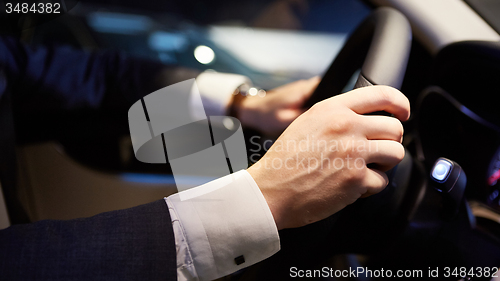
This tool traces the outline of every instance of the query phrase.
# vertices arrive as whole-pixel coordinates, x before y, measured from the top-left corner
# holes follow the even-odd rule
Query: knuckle
[[[349,169],[348,172],[347,177],[349,182],[356,183],[362,183],[364,180],[366,176],[366,169]]]
[[[339,118],[332,124],[331,128],[332,132],[336,134],[343,134],[347,133],[350,129],[354,127],[354,121],[350,118]],[[351,143],[347,142],[346,141],[346,145],[348,145]]]
[[[364,121],[362,117],[355,114],[351,111],[338,110],[338,111],[335,115],[332,120],[335,120],[332,124],[331,128],[335,131],[338,132],[345,132],[358,129],[360,128],[360,123],[361,125]]]
[[[388,105],[390,104],[405,103],[402,98],[407,99],[399,90],[389,86],[377,86],[376,91],[376,95],[378,96],[379,100],[387,104]]]
[[[402,144],[398,143],[394,150],[394,154],[396,159],[400,161],[402,161],[405,155],[405,150]]]
[[[374,186],[370,191],[372,192],[370,193],[376,194],[384,190],[387,186],[389,182],[388,178],[384,177],[378,186]]]
[[[393,122],[393,127],[395,131],[396,133],[397,131],[398,136],[402,136],[404,133],[404,128],[402,122],[395,118],[391,117],[391,122]]]
[[[389,103],[394,99],[394,94],[390,87],[386,86],[380,86],[376,88],[376,94],[379,100]]]
[[[395,88],[388,86],[382,86],[378,87],[378,92],[379,98],[387,103],[387,104],[398,105],[398,107],[403,108],[409,113],[410,111],[410,103],[408,99],[402,92]]]

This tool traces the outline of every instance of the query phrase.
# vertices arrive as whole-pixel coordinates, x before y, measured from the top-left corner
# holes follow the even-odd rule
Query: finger
[[[384,172],[389,170],[399,163],[404,157],[405,153],[404,148],[399,142],[387,140],[372,140],[368,142],[368,153],[365,160],[367,164],[375,164],[376,168]]]
[[[301,100],[302,102],[306,100],[310,97],[317,87],[321,80],[321,79],[318,75],[307,80],[303,80],[301,84],[301,92],[300,90],[301,96]]]
[[[397,119],[392,117],[384,116],[379,116],[368,115],[364,116],[361,116],[365,134],[368,140],[389,140],[401,142],[404,131],[402,123]]]
[[[287,126],[300,115],[305,111],[302,109],[282,109],[277,112],[277,119],[283,123],[284,123],[285,128]]]
[[[372,195],[376,194],[382,191],[388,185],[389,181],[387,175],[383,172],[377,169],[368,169],[367,173],[366,174],[365,181],[364,183],[367,188],[367,192],[361,196],[361,198],[365,198]]]
[[[306,89],[310,91],[311,94],[314,90],[315,90],[319,83],[320,83],[321,79],[319,76],[315,76],[307,80],[306,81],[305,85]]]
[[[290,107],[300,109],[307,100],[314,92],[318,86],[318,85],[321,80],[320,76],[316,76],[309,79],[295,82],[293,83],[299,83],[298,91],[297,95],[288,95],[292,100]]]
[[[364,114],[379,111],[385,111],[395,115],[400,121],[405,121],[409,118],[410,112],[410,105],[408,99],[398,90],[394,88],[386,86],[370,86],[368,87],[359,88],[344,94],[335,97],[331,99],[339,100],[345,105],[358,114]]]

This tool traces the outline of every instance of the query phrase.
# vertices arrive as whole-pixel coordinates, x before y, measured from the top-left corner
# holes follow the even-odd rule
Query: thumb
[[[305,81],[307,82],[305,86],[305,93],[306,91],[309,97],[314,91],[317,87],[321,80],[321,77],[319,76],[315,76]]]
[[[301,104],[307,100],[310,97],[317,87],[321,80],[322,79],[318,76],[315,76],[307,80],[305,80],[305,82],[303,85],[301,93]]]
[[[300,109],[282,109],[277,112],[277,119],[283,123],[287,126],[300,115],[306,110]]]

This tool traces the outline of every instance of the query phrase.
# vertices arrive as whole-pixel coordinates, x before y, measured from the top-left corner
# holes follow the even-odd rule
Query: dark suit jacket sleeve
[[[168,208],[164,200],[160,200],[155,202],[128,209],[104,213],[88,218],[63,221],[47,220],[25,225],[16,225],[0,231],[0,280],[149,280],[176,280],[176,254],[173,231]]]
[[[153,203],[125,210],[104,213],[90,218],[65,221],[42,221],[31,224],[16,225],[0,232],[0,280],[176,280],[175,245],[168,208],[163,199]],[[157,63],[129,59],[122,54],[114,52],[85,52],[67,47],[32,47],[19,43],[16,38],[0,37],[0,103],[10,93],[15,107],[29,111],[73,110],[84,108],[111,108],[118,105],[126,106],[135,102],[138,98],[151,92],[151,84],[153,77],[163,66]],[[2,131],[1,134],[13,133]]]
[[[41,111],[56,110],[72,110],[86,108],[101,108],[123,106],[128,107],[141,97],[158,89],[158,73],[171,67],[157,62],[128,57],[125,53],[114,51],[103,51],[93,52],[80,50],[67,46],[31,46],[20,43],[16,38],[0,36],[0,67],[5,73],[9,86],[12,91],[15,105],[25,110]]]

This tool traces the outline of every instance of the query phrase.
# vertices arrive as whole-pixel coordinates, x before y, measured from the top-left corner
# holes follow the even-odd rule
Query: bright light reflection
[[[435,165],[432,171],[432,178],[433,176],[436,180],[441,181],[445,179],[449,173],[452,167],[451,163],[448,162],[448,161],[440,159]]]
[[[258,92],[259,91],[255,88],[253,87],[248,90],[248,94],[252,96],[256,96]]]
[[[203,64],[208,64],[212,62],[215,58],[215,54],[213,50],[209,47],[203,45],[199,45],[201,46],[196,47],[194,51],[194,55],[197,61]]]

